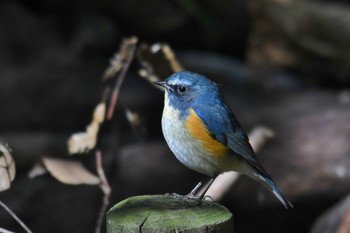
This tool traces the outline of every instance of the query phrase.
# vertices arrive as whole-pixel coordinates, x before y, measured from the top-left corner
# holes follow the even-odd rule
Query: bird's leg
[[[186,195],[180,195],[176,193],[168,193],[165,195],[171,196],[177,199],[198,199],[197,195],[196,195],[200,190],[203,186],[205,184],[208,182],[210,177],[207,177],[206,179],[199,182],[191,191],[191,192]]]
[[[197,206],[201,204],[203,199],[204,198],[207,191],[215,179],[217,177],[210,177],[205,183],[201,182],[195,186],[195,188],[185,197],[189,198],[189,205],[192,206]],[[200,190],[201,191],[200,196],[197,196]]]
[[[203,184],[205,184],[209,181],[210,177],[207,177],[204,181],[203,183],[203,180],[198,183],[192,190],[189,194],[185,195],[192,198],[196,197],[197,192],[202,188]]]
[[[191,191],[188,195],[189,196],[190,195],[195,196],[198,191],[203,185],[202,181],[200,181]]]
[[[171,196],[176,198],[177,199],[185,201],[186,205],[194,207],[195,206],[197,206],[201,204],[204,197],[209,188],[212,184],[216,177],[216,176],[212,177],[208,177],[205,181],[205,182],[202,181],[198,183],[190,193],[184,196],[176,194],[170,194]]]
[[[207,183],[205,189],[204,189],[199,197],[199,201],[200,203],[203,199],[206,193],[214,181],[216,177],[215,175],[215,177],[211,177],[209,181]]]
[[[189,198],[190,199],[196,199],[194,206],[196,206],[200,204],[205,196],[206,193],[214,181],[217,176],[213,176],[215,177],[208,177],[205,181],[205,182],[202,181],[198,183],[190,193],[185,196]],[[200,192],[200,196],[199,194]]]

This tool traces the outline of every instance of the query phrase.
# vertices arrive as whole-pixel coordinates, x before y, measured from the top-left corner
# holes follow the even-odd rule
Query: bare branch
[[[32,233],[32,231],[22,222],[12,210],[1,201],[0,200],[0,205],[15,219],[24,230],[28,233]]]
[[[0,233],[16,233],[11,231],[10,231],[0,227]]]
[[[138,39],[136,37],[132,37],[132,38],[124,40],[121,48],[125,48],[125,52],[127,52],[126,56],[120,71],[114,87],[110,98],[109,108],[108,110],[107,119],[110,120],[113,116],[114,111],[118,98],[121,86],[125,78],[126,73],[134,56]]]
[[[110,186],[104,172],[102,164],[102,157],[101,152],[102,151],[98,150],[96,152],[96,164],[97,172],[101,182],[100,185],[100,187],[104,195],[103,198],[103,202],[100,209],[96,226],[95,233],[100,233],[101,231],[102,222],[104,218],[107,207],[109,203],[109,201],[111,190]]]

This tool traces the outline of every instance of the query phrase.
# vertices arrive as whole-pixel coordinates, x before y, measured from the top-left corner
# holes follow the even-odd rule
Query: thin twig
[[[110,120],[113,116],[114,111],[118,98],[121,86],[125,78],[126,73],[130,65],[135,53],[136,48],[137,40],[136,38],[130,38],[132,39],[126,41],[125,43],[127,43],[130,48],[127,55],[125,59],[125,61],[116,81],[112,94],[111,93],[110,103],[107,115],[107,119]]]
[[[161,48],[173,72],[177,72],[185,70],[184,69],[184,68],[177,59],[176,60],[175,54],[168,44],[163,44]]]
[[[0,233],[16,233],[11,231],[10,231],[0,227]]]
[[[0,205],[15,219],[24,230],[28,233],[32,233],[32,231],[20,220],[14,212],[1,201],[0,200]]]
[[[109,203],[109,201],[111,190],[110,186],[104,172],[102,164],[102,157],[101,152],[100,150],[96,150],[96,164],[97,172],[101,182],[100,187],[104,195],[103,196],[103,202],[100,209],[96,226],[95,233],[100,233],[101,231],[102,222],[104,218],[107,207]]]

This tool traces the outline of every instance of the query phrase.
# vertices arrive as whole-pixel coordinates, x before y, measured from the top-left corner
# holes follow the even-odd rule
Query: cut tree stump
[[[128,232],[152,233],[161,232],[186,232],[197,233],[202,232],[229,233],[233,233],[233,217],[231,212],[223,206],[216,203],[205,201],[199,205],[195,206],[195,199],[187,200],[183,198],[177,198],[172,195],[164,194],[166,195],[149,195],[132,197],[120,202],[111,208],[107,214],[107,233]]]

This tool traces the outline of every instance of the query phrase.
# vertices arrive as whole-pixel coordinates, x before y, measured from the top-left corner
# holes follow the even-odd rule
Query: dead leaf
[[[156,43],[150,46],[146,44],[142,44],[138,50],[137,57],[143,68],[139,70],[139,75],[143,77],[152,83],[152,82],[161,80],[175,72],[179,71],[184,70],[183,66],[180,63],[176,58],[174,53],[168,44],[160,43]]]
[[[39,163],[38,161],[30,171],[29,171],[28,176],[31,180],[32,179],[36,177],[44,174],[48,172],[47,171],[42,162],[40,161]]]
[[[143,138],[146,133],[146,129],[144,125],[142,123],[139,114],[130,110],[131,109],[126,108],[125,110],[125,114],[127,119],[130,124],[133,131],[137,138],[141,141],[143,141]]]
[[[105,117],[106,110],[106,106],[105,102],[100,102],[96,107],[93,114],[93,118],[91,123],[87,126],[87,128],[86,132],[81,132],[73,134],[69,139],[67,143],[68,144],[68,148],[69,154],[86,153],[95,147],[97,140],[97,136],[100,126],[100,124],[104,121]]]
[[[51,175],[61,182],[65,184],[74,185],[84,184],[91,185],[95,185],[100,184],[100,179],[95,175],[86,169],[81,162],[77,161],[66,160],[54,158],[44,157],[42,159],[42,164]]]
[[[14,180],[16,171],[15,170],[15,163],[11,154],[10,153],[10,148],[6,145],[0,143],[0,191],[3,191],[9,189],[12,181]]]
[[[98,104],[95,109],[93,115],[93,122],[96,122],[100,124],[104,121],[105,117],[106,108],[106,104],[103,102],[99,104]]]
[[[138,37],[133,36],[133,37],[126,39],[124,39],[122,43],[118,52],[114,54],[114,55],[110,61],[110,65],[109,66],[105,71],[103,77],[104,81],[112,77],[117,73],[120,71],[127,59],[130,53],[131,48],[135,46],[138,41]]]
[[[126,110],[125,108],[125,114],[127,119],[132,126],[133,127],[139,127],[141,124],[140,118],[138,114],[135,112],[134,112],[127,108]]]

